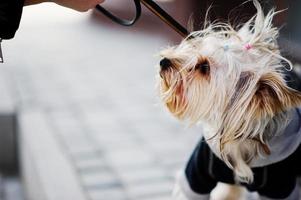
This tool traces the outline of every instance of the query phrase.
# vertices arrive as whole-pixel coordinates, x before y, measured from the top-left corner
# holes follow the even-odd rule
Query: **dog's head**
[[[287,121],[286,111],[301,104],[301,94],[286,85],[282,72],[284,65],[291,67],[291,62],[281,56],[277,44],[278,30],[272,26],[272,19],[275,13],[271,11],[265,17],[258,1],[254,0],[254,4],[257,9],[257,14],[245,24],[239,28],[234,28],[229,25],[220,23],[210,24],[203,30],[194,32],[178,46],[168,48],[161,53],[162,59],[160,63],[160,91],[162,99],[171,113],[181,120],[187,121],[192,124],[202,122],[210,125],[214,133],[205,139],[217,141],[220,156],[236,173],[244,182],[252,182],[252,173],[248,165],[254,157],[261,153],[269,154],[267,140],[273,136],[267,133],[281,130],[279,119]],[[280,124],[284,126],[285,122]]]

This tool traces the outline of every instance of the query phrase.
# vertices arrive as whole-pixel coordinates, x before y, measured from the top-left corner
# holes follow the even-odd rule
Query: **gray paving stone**
[[[66,111],[62,112],[61,111],[59,112],[52,112],[50,116],[51,121],[53,122],[54,130],[55,128],[55,133],[60,139],[60,140],[64,145],[68,153],[72,156],[87,154],[93,155],[97,150],[94,144],[88,136],[87,138],[87,134],[83,129],[72,113]]]
[[[83,154],[91,153],[95,152],[95,148],[93,146],[85,145],[83,146],[74,146],[74,148],[70,148],[69,146],[69,153],[74,156],[74,155]]]
[[[5,196],[4,192],[4,189],[3,178],[1,174],[0,175],[0,200],[4,199],[4,194]]]
[[[80,174],[80,177],[85,188],[100,188],[98,189],[113,187],[119,186],[121,185],[120,182],[116,176],[111,171],[105,170],[99,170],[97,171],[87,171],[83,173]]]
[[[158,197],[147,197],[139,199],[140,200],[172,200],[171,195],[169,194],[165,195],[161,195]]]
[[[19,178],[17,177],[12,176],[10,177],[5,177],[3,181],[3,199],[6,200],[25,200],[23,188],[21,184],[22,184]]]
[[[172,191],[172,185],[173,187],[172,181],[168,180],[164,180],[162,181],[156,182],[152,182],[141,184],[133,184],[127,185],[127,191],[130,197],[130,198],[137,199],[148,197],[158,197],[163,196],[170,195]]]
[[[154,168],[148,167],[150,168],[143,168],[131,170],[127,170],[119,171],[117,172],[119,177],[120,177],[121,181],[127,184],[141,183],[145,182],[158,181],[166,179],[166,173],[162,168],[158,167],[152,167]]]
[[[15,100],[13,97],[13,86],[11,81],[9,81],[9,75],[10,75],[5,69],[1,68],[0,69],[0,94],[1,98],[0,109],[1,114],[10,113],[14,112],[15,110]]]
[[[34,111],[24,111],[20,117],[21,137],[22,144],[20,152],[22,152],[21,158],[23,163],[22,168],[23,175],[26,191],[27,198],[31,200],[38,200],[45,199],[49,200],[70,199],[82,200],[86,199],[82,191],[82,189],[76,177],[74,169],[65,153],[63,152],[52,131],[53,131],[47,119],[46,114],[40,111]]]
[[[95,171],[107,169],[107,164],[105,160],[98,157],[100,156],[93,154],[92,156],[90,155],[85,154],[79,158],[77,157],[73,157],[74,163],[76,168],[82,173],[90,171]]]
[[[141,149],[126,149],[128,150],[124,150],[118,151],[119,150],[107,152],[107,154],[105,155],[107,159],[110,164],[115,166],[132,167],[144,165],[151,164],[154,162],[154,159],[151,154]]]
[[[112,188],[107,188],[103,189],[91,190],[91,189],[87,191],[89,196],[91,200],[109,200],[107,199],[114,200],[126,200],[128,199],[126,194],[123,188],[121,187],[110,187]]]

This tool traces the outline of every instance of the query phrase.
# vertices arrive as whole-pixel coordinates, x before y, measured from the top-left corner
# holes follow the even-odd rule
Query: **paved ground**
[[[19,113],[27,113],[33,110],[38,112],[49,127],[49,132],[54,136],[62,151],[74,168],[79,183],[87,199],[96,200],[108,199],[113,200],[164,200],[169,199],[172,186],[174,172],[183,164],[200,135],[200,131],[193,129],[188,129],[181,125],[164,111],[157,96],[155,76],[156,72],[155,65],[159,60],[157,54],[161,48],[170,43],[176,43],[179,39],[176,34],[151,15],[144,16],[140,24],[130,29],[113,24],[102,17],[91,13],[81,14],[49,5],[25,9],[22,25],[20,31],[14,41],[9,42],[3,44],[6,62],[4,70],[12,81]],[[26,124],[34,132],[39,129],[40,124],[29,120]],[[50,167],[56,163],[49,163]]]
[[[21,184],[20,185],[20,181],[18,177],[2,177],[0,174],[0,200],[24,200],[24,197]]]

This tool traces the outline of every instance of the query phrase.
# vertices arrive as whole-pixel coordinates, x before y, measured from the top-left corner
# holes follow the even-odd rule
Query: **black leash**
[[[125,26],[129,26],[133,25],[137,22],[141,15],[141,3],[152,12],[156,15],[163,21],[177,32],[183,37],[188,37],[189,33],[186,28],[185,28],[180,24],[172,17],[157,4],[154,1],[150,0],[134,0],[134,1],[136,8],[136,16],[131,20],[127,20],[117,17],[103,7],[99,5],[96,6],[96,9],[118,24]]]
[[[140,0],[134,0],[135,5],[136,9],[136,15],[132,20],[128,20],[122,19],[118,17],[117,17],[103,7],[99,5],[96,6],[96,9],[101,12],[106,16],[109,18],[113,21],[121,25],[126,26],[130,26],[134,25],[139,18],[140,18],[141,14],[141,7]]]

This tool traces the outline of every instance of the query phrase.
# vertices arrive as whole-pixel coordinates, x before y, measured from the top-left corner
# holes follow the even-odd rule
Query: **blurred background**
[[[142,17],[134,27],[121,27],[95,11],[80,13],[48,3],[25,8],[20,28],[15,38],[2,44],[5,62],[0,69],[0,200],[169,200],[176,170],[182,167],[201,136],[201,127],[191,128],[181,124],[168,114],[160,102],[156,88],[157,64],[160,60],[159,51],[169,45],[175,45],[181,41],[181,37],[147,10],[143,8]],[[206,9],[211,3],[210,1],[190,0],[159,0],[155,1],[164,8],[182,24],[187,27],[189,17],[194,20],[195,29],[200,28]],[[289,15],[277,20],[281,26],[286,20],[290,20],[283,32],[283,47],[298,49],[298,27],[297,7]],[[107,0],[103,5],[121,17],[131,17],[134,13],[132,0]],[[231,10],[239,5],[239,1],[232,0],[214,3],[212,18],[226,18]],[[234,11],[233,21],[237,21],[239,17],[247,19],[255,10],[248,4]],[[273,5],[273,1],[264,1],[267,7]]]

